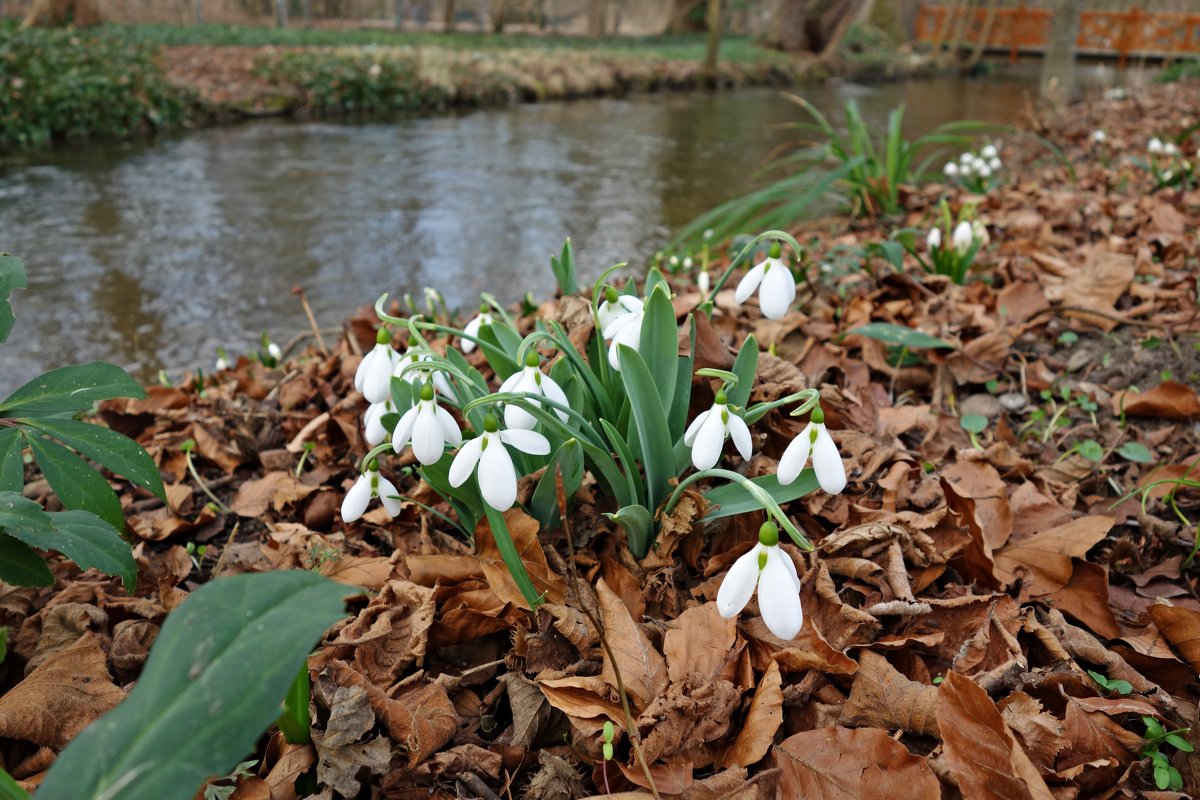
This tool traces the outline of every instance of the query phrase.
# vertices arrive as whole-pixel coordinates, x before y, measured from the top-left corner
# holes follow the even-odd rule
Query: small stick
[[[322,355],[328,357],[329,353],[322,337],[321,332],[306,297],[305,292],[302,286],[298,285],[292,288],[292,293],[298,295],[309,322],[319,349]]]

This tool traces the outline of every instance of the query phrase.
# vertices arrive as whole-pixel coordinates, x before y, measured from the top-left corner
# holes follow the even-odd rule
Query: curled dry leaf
[[[538,522],[517,507],[504,513],[505,521],[517,552],[537,590],[550,602],[561,603],[565,600],[566,583],[563,577],[550,569],[538,536],[540,526]],[[481,520],[476,529],[474,538],[477,556],[487,582],[500,599],[527,610],[529,606],[504,562],[487,518]]]
[[[1164,602],[1158,602],[1148,607],[1149,615],[1163,637],[1170,643],[1173,648],[1194,671],[1200,671],[1200,612],[1190,609],[1174,606]]]
[[[714,676],[720,671],[731,654],[735,643],[737,626],[735,619],[727,619],[721,616],[714,601],[687,609],[678,617],[665,635],[663,648],[671,682],[681,682],[688,673],[696,673],[708,677]]]
[[[938,732],[937,719],[938,687],[909,680],[891,665],[884,656],[869,650],[859,652],[859,668],[854,678],[850,696],[843,708],[840,722],[845,725],[898,729],[925,736],[936,736]]]
[[[1020,571],[1028,576],[1030,595],[1041,596],[1058,591],[1070,582],[1072,574],[1072,557],[1082,558],[1089,549],[1104,538],[1115,522],[1115,518],[1106,516],[1086,516],[1030,536],[1011,544],[994,554],[995,572],[1005,583],[1013,583]]]
[[[1037,768],[1009,730],[1001,714],[983,689],[969,679],[951,670],[940,687],[937,720],[942,737],[945,757],[965,799],[1010,800],[1025,798],[1032,800],[1052,800],[1053,796]]]
[[[651,643],[642,629],[637,625],[620,599],[602,579],[596,584],[605,636],[621,675],[624,686],[633,704],[640,709],[646,708],[668,684],[666,660]],[[618,688],[612,660],[606,652],[601,676],[610,687]]]
[[[1145,392],[1121,392],[1115,395],[1112,400],[1114,415],[1121,415],[1176,420],[1187,420],[1200,418],[1200,399],[1195,390],[1183,384],[1173,381],[1167,381]]]
[[[778,665],[772,662],[758,683],[749,708],[735,740],[716,762],[719,767],[747,767],[756,763],[766,755],[783,720],[782,708],[783,704],[782,679]]]
[[[263,478],[251,480],[243,483],[229,505],[233,512],[243,517],[254,518],[262,517],[269,508],[281,512],[285,507],[305,498],[318,488],[300,482],[291,471],[277,471],[268,473]]]
[[[358,617],[342,627],[332,645],[353,648],[353,661],[372,683],[382,686],[390,686],[408,666],[423,663],[430,628],[435,614],[434,591],[404,580],[393,580],[359,613]]]
[[[883,729],[833,727],[799,733],[785,740],[773,752],[774,763],[782,770],[779,784],[780,796],[790,798],[820,798],[824,800],[891,800],[899,796],[915,800],[940,800],[941,792],[938,780],[924,759],[910,754],[904,745],[894,740]]]

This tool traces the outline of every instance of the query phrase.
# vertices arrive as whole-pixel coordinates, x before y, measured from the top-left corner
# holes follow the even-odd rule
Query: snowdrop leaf
[[[22,457],[22,453],[24,446],[24,440],[19,430],[15,428],[7,428],[0,431],[0,491],[20,492],[24,482],[24,467]]]
[[[859,335],[912,349],[957,349],[956,345],[930,335],[905,326],[889,323],[871,322],[848,331],[843,335]]]
[[[5,771],[0,768],[0,800],[29,800],[30,796],[24,789],[20,787],[12,777]]]
[[[704,497],[713,507],[704,519],[708,521],[750,512],[762,510],[762,505],[746,490],[739,483],[727,483],[703,493]],[[804,496],[817,488],[818,484],[814,471],[810,468],[803,470],[796,480],[786,486],[780,485],[775,475],[767,475],[752,479],[752,483],[756,484],[781,505]]]
[[[143,448],[130,438],[110,429],[70,419],[36,419],[29,422],[32,426],[48,434],[111,471],[128,479],[136,485],[146,489],[165,501],[165,493],[161,477],[153,460]]]
[[[647,550],[651,539],[652,525],[652,519],[649,510],[640,505],[629,505],[619,509],[616,513],[605,513],[604,516],[617,523],[625,530],[631,551],[640,558]]]
[[[322,632],[344,615],[344,597],[353,591],[311,572],[287,570],[219,578],[195,590],[166,620],[135,689],[121,705],[78,735],[63,751],[37,792],[40,800],[97,800],[102,797],[119,797],[123,800],[188,800],[208,776],[225,774],[254,747],[254,742],[279,713],[280,704],[303,661]]]
[[[461,526],[468,531],[473,531],[478,521],[483,515],[484,506],[480,498],[478,490],[473,486],[474,478],[470,479],[460,487],[451,487],[449,480],[449,472],[453,459],[445,456],[434,464],[424,465],[419,470],[421,476],[438,494],[447,499],[459,519]]]
[[[730,404],[743,407],[747,405],[756,375],[759,358],[759,351],[756,338],[750,334],[743,344],[733,365],[732,372],[738,376],[738,385],[726,393]]]
[[[0,344],[6,340],[15,322],[15,317],[10,300],[11,291],[25,288],[27,283],[25,268],[22,260],[8,255],[0,255]]]
[[[6,528],[6,533],[32,547],[42,550],[52,550],[62,553],[83,569],[95,568],[107,574],[121,577],[126,590],[131,595],[136,587],[137,570],[130,546],[109,523],[89,511],[76,510],[50,513],[43,512],[50,525],[46,529],[21,526]]]
[[[125,524],[120,502],[105,478],[97,472],[83,459],[69,449],[47,438],[27,435],[26,437],[39,467],[57,496],[68,509],[80,509],[94,513],[118,530],[124,530]]]
[[[689,338],[688,355],[678,357],[676,364],[675,392],[668,411],[668,422],[672,440],[678,439],[681,431],[685,429],[690,403],[695,358],[696,324],[694,315],[688,315]]]
[[[626,505],[640,502],[641,498],[638,463],[630,446],[615,427],[606,419],[600,418],[599,422],[609,442],[619,458],[624,468],[624,476],[626,480],[627,491],[623,496],[618,486],[612,486],[619,502]]]
[[[495,324],[482,328],[479,335],[481,347],[489,364],[502,381],[522,369],[516,359],[521,342],[521,338],[517,332],[507,325],[498,320]]]
[[[46,372],[13,392],[0,405],[0,411],[6,416],[19,416],[72,413],[89,409],[96,401],[120,397],[145,398],[144,389],[119,367],[101,362],[92,362],[85,364],[68,366]]]
[[[621,344],[619,351],[621,369],[641,450],[641,462],[646,472],[648,494],[647,507],[655,508],[667,492],[668,480],[675,475],[673,445],[669,438],[666,417],[654,379],[646,364],[636,351]]]
[[[655,381],[661,407],[666,410],[673,404],[678,355],[678,328],[668,289],[664,285],[651,291],[646,302],[638,351]],[[666,434],[665,426],[661,433]]]
[[[578,439],[569,439],[556,450],[534,492],[530,502],[530,511],[544,529],[559,525],[559,511],[557,501],[556,475],[561,470],[567,498],[572,497],[581,485],[583,477],[583,449]]]
[[[0,580],[13,585],[22,586],[48,586],[54,583],[54,578],[44,560],[32,548],[11,536],[0,534]]]
[[[572,295],[578,292],[578,288],[574,263],[573,250],[571,241],[568,237],[564,243],[561,253],[558,257],[551,255],[551,267],[561,294],[566,295]]]
[[[530,608],[535,611],[542,602],[541,595],[534,585],[517,550],[506,522],[503,513],[485,505],[484,510],[502,559]]]

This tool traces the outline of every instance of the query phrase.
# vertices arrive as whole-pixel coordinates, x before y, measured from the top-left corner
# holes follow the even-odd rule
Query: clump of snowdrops
[[[479,314],[460,329],[420,315],[402,318],[384,312],[385,294],[375,305],[381,324],[374,348],[365,355],[354,379],[369,405],[364,418],[365,437],[374,447],[362,460],[362,474],[346,494],[341,513],[346,523],[358,519],[376,497],[392,517],[408,501],[380,469],[384,455],[412,449],[416,473],[446,501],[450,515],[425,506],[469,537],[484,518],[489,524],[506,564],[531,607],[541,602],[512,541],[504,514],[517,504],[522,478],[539,473],[523,506],[546,530],[559,524],[556,482],[560,474],[568,499],[581,487],[586,472],[593,476],[608,517],[623,528],[634,556],[643,557],[654,544],[660,519],[671,514],[684,491],[699,483],[712,509],[705,520],[756,511],[768,514],[757,545],[734,565],[721,589],[717,607],[728,616],[739,614],[757,587],[765,621],[775,634],[788,640],[797,634],[802,620],[796,567],[778,544],[780,529],[805,551],[813,548],[780,506],[817,488],[837,494],[846,486],[846,471],[825,422],[818,391],[810,388],[770,402],[749,404],[759,359],[758,341],[747,336],[730,370],[695,367],[696,317],[713,313],[711,299],[765,241],[768,254],[744,273],[734,292],[739,304],[757,295],[763,316],[778,318],[787,313],[796,293],[795,277],[783,256],[784,244],[798,254],[801,248],[787,233],[770,230],[745,247],[680,326],[668,282],[657,267],[651,268],[643,284],[612,279],[621,264],[606,271],[590,289],[593,329],[582,343],[555,320],[539,318],[525,336],[506,309],[487,296]],[[721,464],[731,458],[729,444],[745,464],[754,455],[753,425],[778,408],[809,417],[809,423],[781,456],[777,473],[751,479]],[[552,265],[564,296],[578,293],[570,242]],[[694,384],[713,397],[711,405],[689,420]],[[392,346],[396,336],[407,342],[402,351]],[[691,345],[680,355],[680,336]],[[478,349],[483,358],[464,356]]]
[[[959,184],[968,190],[981,195],[998,186],[1003,176],[1003,163],[1000,157],[999,144],[989,143],[981,148],[978,152],[971,150],[964,151],[957,160],[948,161],[943,168],[943,174],[950,182]]]

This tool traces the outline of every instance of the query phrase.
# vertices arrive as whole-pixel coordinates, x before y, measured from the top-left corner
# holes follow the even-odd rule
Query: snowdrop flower
[[[267,351],[271,358],[277,361],[281,360],[284,354],[278,344],[272,341],[268,343]]]
[[[1176,156],[1180,154],[1180,151],[1177,145],[1172,142],[1168,142],[1163,145],[1163,154],[1170,156]]]
[[[684,443],[692,448],[692,462],[697,470],[705,470],[714,467],[719,459],[726,438],[732,438],[739,453],[743,459],[748,461],[752,455],[752,443],[749,430],[743,418],[730,410],[726,394],[723,390],[718,390],[712,408],[699,414],[685,432]]]
[[[389,516],[394,517],[400,513],[402,503],[398,497],[399,493],[393,483],[380,475],[376,461],[371,461],[366,470],[347,493],[341,507],[341,517],[346,524],[361,518],[372,498],[378,497]]]
[[[969,164],[974,161],[975,155],[969,151],[961,154],[959,160],[963,164]]]
[[[930,251],[940,249],[942,244],[942,233],[940,228],[934,226],[927,235],[927,246]]]
[[[985,225],[979,220],[974,220],[971,225],[974,239],[978,240],[981,248],[986,246],[989,242],[990,238]]]
[[[488,414],[484,420],[484,431],[479,437],[469,440],[460,448],[451,465],[448,478],[452,487],[461,486],[472,473],[476,473],[480,491],[487,504],[498,511],[506,511],[516,502],[517,478],[514,466],[505,445],[533,455],[547,455],[550,451],[549,441],[538,432],[520,429],[498,430],[498,423],[494,415]]]
[[[390,396],[384,402],[370,404],[364,416],[364,438],[369,445],[374,446],[382,442],[387,437],[387,432],[382,423],[382,418],[385,414],[394,413],[396,409]]]
[[[682,265],[684,270],[692,270],[694,262],[692,258],[689,256],[683,259]]]
[[[711,288],[711,278],[707,270],[702,270],[697,276],[697,286],[702,295],[703,296],[707,296]]]
[[[714,235],[714,229],[708,227],[703,233],[703,240],[711,240]]]
[[[1090,136],[1090,141],[1097,144],[1103,144],[1106,140],[1106,135],[1105,131],[1101,129],[1097,129],[1092,132]]]
[[[984,147],[980,152],[980,155],[985,159],[992,159],[998,157],[998,150],[994,145],[990,144]]]
[[[997,157],[992,157],[988,163],[988,167],[993,171],[999,171],[1002,167],[1002,161]]]
[[[226,352],[221,346],[217,348],[218,357],[215,363],[215,370],[220,371],[228,369],[230,367]]]
[[[513,374],[502,383],[499,390],[500,393],[526,393],[542,396],[569,408],[569,402],[560,386],[551,378],[539,369],[539,358],[537,353],[532,351],[527,354],[524,369]],[[504,421],[507,428],[532,430],[537,424],[537,418],[525,409],[513,404],[506,404],[504,410]],[[553,409],[564,424],[568,419],[567,413],[559,409]]]
[[[433,384],[427,381],[421,388],[419,401],[402,416],[396,426],[392,439],[393,449],[399,454],[410,441],[417,460],[424,465],[434,464],[442,457],[446,444],[456,448],[462,441],[461,432],[452,416],[437,404]]]
[[[621,308],[625,309],[625,313],[620,313],[607,324],[602,324],[602,337],[610,342],[608,352],[608,356],[611,367],[620,372],[618,349],[621,344],[636,350],[639,348],[641,331],[644,314],[644,302],[637,298],[627,298],[634,303],[626,303],[624,296],[617,301]],[[605,309],[603,305],[597,314],[603,315]]]
[[[619,294],[614,287],[608,286],[606,290],[606,298],[597,309],[598,325],[602,332],[615,320],[625,315],[642,311],[645,302],[635,296]]]
[[[969,251],[974,242],[975,236],[971,223],[966,221],[961,221],[955,228],[952,235],[952,244],[955,250],[960,254],[964,254]]]
[[[957,162],[950,161],[945,164],[943,168],[944,174],[948,177],[954,177],[958,175],[959,169]]]
[[[677,272],[679,267],[680,263],[679,259],[677,255],[671,255],[668,260],[669,267],[672,273]]]
[[[1162,141],[1159,138],[1155,137],[1150,139],[1147,145],[1147,151],[1151,154],[1162,154],[1164,151],[1164,146]]]
[[[981,178],[989,178],[992,173],[991,169],[988,164],[985,163],[981,164],[977,164],[976,171]]]
[[[757,588],[759,607],[763,621],[772,634],[783,640],[791,640],[798,634],[803,624],[803,613],[800,597],[801,584],[794,562],[778,545],[779,535],[777,527],[772,522],[765,522],[760,529],[758,544],[736,560],[722,582],[717,595],[717,609],[724,618],[735,618],[745,607]]]
[[[791,272],[781,260],[781,246],[776,242],[771,245],[767,258],[747,272],[738,285],[735,292],[735,300],[739,303],[744,302],[759,289],[759,303],[763,316],[769,319],[780,319],[786,314],[796,294],[795,280]]]
[[[421,348],[418,341],[415,337],[410,337],[407,350],[403,356],[398,355],[392,375],[401,378],[414,387],[423,381],[423,370],[411,367],[415,364],[432,361],[433,357],[431,353]],[[432,380],[438,393],[450,397],[456,397],[456,393],[444,374],[440,371],[435,371],[432,376]]]
[[[494,325],[494,318],[488,310],[488,306],[485,304],[480,306],[480,313],[466,324],[463,330],[466,335],[478,338],[482,325]],[[463,338],[461,344],[461,350],[465,353],[471,353],[477,346],[475,342],[469,339]]]
[[[376,345],[364,357],[356,372],[354,381],[355,389],[362,393],[370,404],[382,403],[390,397],[390,383],[393,371],[399,359],[398,355],[391,345],[391,335],[386,327],[381,326],[377,332]]]
[[[1169,182],[1173,179],[1174,175],[1172,170],[1168,169],[1163,172],[1161,176],[1161,181],[1165,183]]]
[[[788,446],[780,459],[777,472],[777,479],[781,485],[790,485],[805,467],[811,453],[814,471],[821,489],[831,494],[840,494],[847,482],[844,466],[835,444],[824,423],[824,415],[819,405],[813,408],[809,423]]]
[[[970,176],[973,172],[973,168],[972,163],[968,161],[961,164],[959,168],[959,174],[964,177]]]

